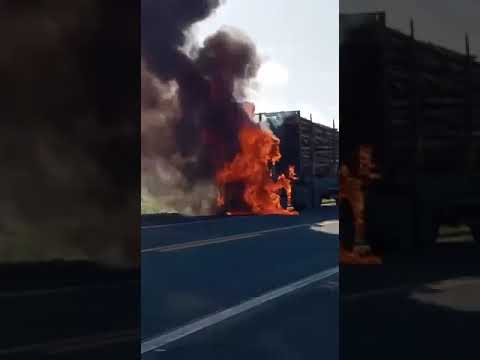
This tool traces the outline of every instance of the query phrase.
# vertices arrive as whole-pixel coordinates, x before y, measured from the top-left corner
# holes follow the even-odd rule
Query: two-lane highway
[[[329,356],[336,357],[338,312],[337,290],[338,258],[338,230],[337,211],[335,207],[324,207],[314,212],[307,212],[297,216],[253,216],[195,219],[173,218],[166,222],[150,223],[142,227],[142,354],[144,359],[175,359],[193,356],[197,358],[236,358],[233,354],[221,356],[211,352],[220,345],[228,352],[239,352],[236,346],[246,349],[242,343],[247,332],[250,337],[248,354],[250,359],[272,357],[281,359],[283,354],[298,354],[294,358],[310,358],[313,346]],[[288,351],[274,344],[282,342],[289,341]],[[297,331],[309,332],[302,337]],[[276,340],[265,342],[265,336]]]

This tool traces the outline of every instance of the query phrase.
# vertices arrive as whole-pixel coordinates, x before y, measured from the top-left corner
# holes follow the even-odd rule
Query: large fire
[[[243,200],[248,207],[250,212],[261,215],[269,214],[290,215],[297,215],[298,213],[292,209],[292,184],[296,177],[294,166],[290,166],[287,175],[281,174],[275,182],[272,177],[271,169],[281,158],[278,138],[271,133],[253,124],[241,127],[239,134],[240,151],[231,162],[226,164],[216,175],[216,180],[220,190],[217,200],[218,207],[222,207],[226,204],[225,193],[228,184],[239,183],[243,185],[242,190]],[[287,195],[287,209],[282,207],[280,194],[283,189]],[[238,209],[229,209],[229,214],[238,213]]]
[[[186,0],[183,5],[172,7],[161,1],[143,1],[142,6],[142,64],[148,71],[142,71],[142,192],[158,204],[161,212],[166,210],[191,215],[204,215],[222,211],[233,213],[264,214],[296,214],[292,208],[292,183],[295,179],[295,172],[293,167],[283,175],[273,174],[272,167],[280,160],[279,140],[271,133],[253,121],[254,104],[242,103],[251,94],[261,63],[261,59],[253,42],[239,30],[229,27],[224,27],[208,37],[200,44],[195,44],[194,39],[188,38],[190,26],[212,13],[222,1],[204,1]],[[215,189],[220,191],[215,202]]]

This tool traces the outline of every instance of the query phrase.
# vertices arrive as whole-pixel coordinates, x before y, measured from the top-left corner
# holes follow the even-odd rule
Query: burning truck
[[[244,107],[255,124],[241,130],[239,135],[241,150],[234,160],[217,174],[217,182],[222,188],[217,203],[227,209],[235,208],[237,213],[245,212],[287,214],[296,214],[296,210],[319,207],[325,198],[338,199],[338,170],[339,158],[338,145],[339,133],[335,126],[330,127],[313,122],[302,117],[299,111],[289,111],[253,114],[254,104],[244,103]]]
[[[177,213],[189,215],[209,215],[221,212],[229,214],[297,214],[291,207],[292,184],[295,180],[295,170],[292,166],[282,174],[272,174],[272,170],[281,157],[279,139],[268,129],[263,128],[254,121],[254,105],[246,101],[261,63],[255,44],[242,32],[234,28],[224,27],[207,37],[201,44],[197,44],[190,30],[193,24],[207,17],[220,5],[221,1],[180,0],[173,8],[169,2],[143,0],[142,5],[141,123],[142,179],[142,212],[146,203],[150,207],[149,211],[159,213]]]
[[[398,250],[432,245],[435,241],[441,224],[468,224],[476,241],[480,241],[480,102],[480,65],[470,53],[467,36],[465,55],[415,39],[413,21],[408,35],[387,27],[384,13],[340,15],[340,109],[342,136],[340,140],[341,151],[340,236],[343,248],[356,250],[360,252]]]
[[[248,102],[261,62],[255,44],[239,30],[224,26],[198,44],[192,31],[192,25],[208,17],[222,4],[220,0],[178,0],[173,7],[168,1],[142,0],[141,124],[142,194],[142,212],[173,213],[192,215],[210,215],[218,213],[237,214],[272,214],[293,215],[297,213],[293,208],[303,208],[306,201],[314,205],[318,202],[313,195],[299,197],[318,182],[314,179],[324,169],[323,156],[316,157],[316,153],[324,152],[323,129],[298,116],[294,116],[297,126],[287,134],[282,130],[290,128],[289,119],[285,120],[285,126],[269,126],[255,120],[255,106]],[[293,158],[289,147],[297,142]],[[328,166],[335,168],[335,164],[329,162]]]
[[[277,174],[290,173],[293,168],[296,173],[296,180],[292,189],[291,202],[296,209],[313,208],[321,206],[322,199],[336,199],[338,195],[339,133],[334,124],[330,127],[314,122],[301,116],[300,111],[284,111],[282,112],[260,113],[256,115],[256,121],[263,127],[271,130],[280,141],[280,149],[282,157],[276,164],[272,171],[274,178]]]
[[[253,122],[254,112],[254,104],[244,102],[243,107],[251,122],[245,122],[238,135],[240,149],[231,162],[226,163],[216,174],[216,182],[219,188],[217,206],[229,215],[246,213],[259,215],[266,214],[297,215],[292,206],[292,194],[293,182],[297,180],[294,165],[288,165],[287,171],[276,176],[273,173],[275,166],[282,157],[280,151],[280,140],[268,129],[262,128]],[[286,200],[282,203],[282,197]]]

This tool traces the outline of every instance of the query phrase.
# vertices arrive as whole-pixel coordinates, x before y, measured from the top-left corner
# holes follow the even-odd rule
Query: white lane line
[[[169,252],[192,248],[216,244],[233,241],[255,237],[268,233],[288,230],[297,228],[302,227],[310,226],[313,224],[310,223],[306,224],[300,224],[291,226],[262,230],[254,232],[248,233],[238,234],[214,238],[194,241],[177,244],[165,245],[143,249],[142,248],[141,253],[158,252]]]
[[[216,238],[212,239],[196,241],[178,244],[168,245],[144,249],[140,252],[144,253],[153,252],[161,253],[177,251],[187,249],[204,246],[216,244],[238,240],[243,239],[251,238],[260,236],[262,234],[239,234],[241,235],[236,235]]]
[[[329,277],[338,273],[339,269],[338,266],[307,277],[301,280],[269,292],[219,312],[210,315],[174,330],[149,339],[142,342],[141,347],[141,354],[149,352],[192,334],[219,323],[235,316],[259,306],[269,301],[276,299],[324,279]]]
[[[141,230],[145,230],[161,228],[172,227],[194,224],[203,223],[217,222],[225,220],[232,219],[236,218],[237,217],[232,217],[228,216],[230,217],[224,217],[215,219],[205,220],[199,220],[188,222],[183,222],[166,224],[156,225],[147,225],[141,226]]]

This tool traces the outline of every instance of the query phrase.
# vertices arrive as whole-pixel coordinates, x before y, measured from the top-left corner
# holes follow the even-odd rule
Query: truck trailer
[[[468,224],[476,241],[480,241],[480,65],[470,53],[468,36],[465,40],[465,53],[461,53],[415,39],[413,21],[410,33],[406,34],[386,26],[386,13],[340,14],[340,140],[340,216],[341,222],[340,235],[343,247],[360,251],[398,251],[434,245],[440,225]]]
[[[339,133],[335,126],[331,127],[316,123],[301,116],[300,111],[285,111],[283,112],[258,113],[255,118],[261,125],[271,130],[280,141],[280,150],[282,157],[273,170],[273,176],[288,172],[288,167],[293,165],[298,178],[295,182],[293,188],[293,207],[298,210],[320,206],[323,198],[336,198],[338,193],[339,137]]]

